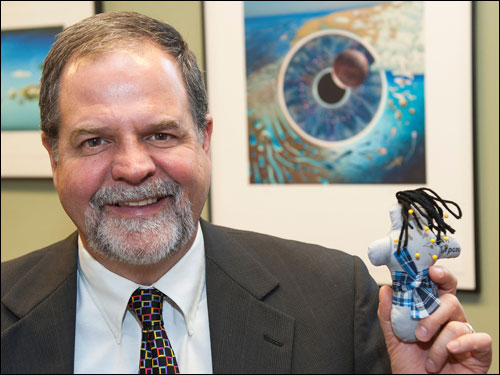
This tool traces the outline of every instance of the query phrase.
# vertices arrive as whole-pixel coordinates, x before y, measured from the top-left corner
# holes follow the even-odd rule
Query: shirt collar
[[[203,236],[201,227],[198,223],[195,241],[188,251],[172,268],[151,286],[140,285],[119,275],[112,272],[103,266],[88,253],[79,236],[79,256],[78,269],[82,279],[93,301],[106,322],[117,342],[120,343],[122,334],[122,325],[130,296],[138,287],[154,287],[166,295],[169,302],[183,314],[187,331],[191,334],[194,320],[205,284],[205,253]]]

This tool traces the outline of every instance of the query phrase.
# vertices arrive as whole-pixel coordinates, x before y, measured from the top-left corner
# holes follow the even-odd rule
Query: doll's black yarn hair
[[[419,229],[423,229],[419,215],[409,213],[410,209],[416,212],[420,213],[422,219],[427,219],[426,225],[436,236],[438,244],[441,238],[441,233],[446,234],[447,231],[455,233],[454,229],[444,221],[443,214],[443,209],[437,204],[439,203],[457,219],[461,218],[462,214],[460,207],[454,202],[449,200],[445,200],[440,197],[432,190],[428,188],[419,188],[415,190],[400,191],[396,193],[396,198],[402,207],[401,211],[402,217],[402,226],[399,238],[397,251],[399,256],[403,238],[404,236],[404,243],[403,247],[406,248],[408,244],[408,227],[413,228],[410,222],[410,217],[413,217],[415,222]],[[455,206],[458,211],[458,214],[452,211],[447,204]]]

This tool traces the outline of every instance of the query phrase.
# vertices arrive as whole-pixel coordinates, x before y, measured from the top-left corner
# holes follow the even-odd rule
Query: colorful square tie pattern
[[[165,330],[162,318],[162,306],[165,295],[155,288],[147,289],[142,289],[138,288],[131,296],[128,306],[135,312],[142,324],[142,338],[140,364],[139,374],[180,374],[174,353]]]

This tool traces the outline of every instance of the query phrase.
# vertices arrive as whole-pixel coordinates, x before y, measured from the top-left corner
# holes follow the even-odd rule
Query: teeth
[[[151,199],[146,199],[141,201],[133,202],[121,202],[120,201],[119,206],[144,206],[150,204],[156,203],[158,200],[158,198],[149,198]]]

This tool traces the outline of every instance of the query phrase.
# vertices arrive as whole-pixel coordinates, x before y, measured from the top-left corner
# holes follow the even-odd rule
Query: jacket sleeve
[[[354,265],[353,284],[355,289],[354,312],[354,373],[391,373],[390,362],[385,343],[384,337],[382,332],[377,314],[379,288],[368,272],[366,267],[360,258],[354,257]]]

